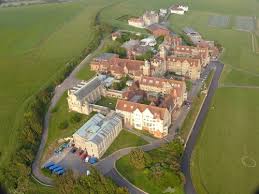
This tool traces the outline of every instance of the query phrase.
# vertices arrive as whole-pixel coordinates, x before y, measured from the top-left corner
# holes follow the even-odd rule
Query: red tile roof
[[[182,63],[185,61],[186,61],[191,65],[189,66],[194,66],[198,67],[200,65],[201,59],[198,57],[193,58],[187,57],[181,57],[173,56],[169,56],[168,59],[169,61],[176,62],[178,61]]]
[[[157,107],[155,106],[142,104],[128,101],[122,100],[119,99],[118,101],[117,99],[116,110],[124,111],[125,112],[129,112],[131,113],[137,109],[141,112],[143,112],[147,109],[153,114],[154,118],[158,118],[162,120],[163,120],[165,113],[167,109],[165,108]]]

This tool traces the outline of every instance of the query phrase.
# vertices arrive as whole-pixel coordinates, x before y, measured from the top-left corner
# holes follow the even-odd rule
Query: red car
[[[79,151],[78,155],[80,156],[85,152],[82,150],[80,151]]]
[[[85,160],[85,159],[88,155],[89,154],[85,153],[81,155],[81,159],[84,160]]]

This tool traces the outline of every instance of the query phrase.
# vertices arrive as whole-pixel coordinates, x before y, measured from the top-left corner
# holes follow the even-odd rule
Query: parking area
[[[70,145],[68,146],[62,146],[64,147],[61,151],[60,147],[63,147],[61,146],[55,150],[53,154],[41,167],[49,170],[53,173],[55,173],[54,168],[56,167],[61,169],[65,171],[59,175],[61,175],[70,169],[74,172],[78,174],[85,174],[90,168],[91,164],[93,164],[98,161],[97,160],[96,158],[88,156],[87,152],[76,148]],[[52,166],[47,167],[49,166],[48,165],[52,164]]]

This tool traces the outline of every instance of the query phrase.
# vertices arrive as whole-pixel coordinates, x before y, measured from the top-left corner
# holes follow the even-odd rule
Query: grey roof
[[[95,115],[89,120],[79,129],[74,133],[84,138],[86,141],[90,141],[94,143],[99,144],[108,136],[115,126],[119,124],[121,121],[121,117],[115,112],[111,112],[111,113],[106,116],[106,117],[103,115],[99,113]]]
[[[82,99],[90,93],[96,88],[102,84],[102,80],[105,79],[101,76],[97,76],[88,82],[84,82],[84,81],[79,84],[71,89],[70,90],[79,100]]]
[[[140,44],[139,40],[130,40],[128,41],[122,44],[124,45],[120,46],[126,49],[130,49],[134,48],[134,47],[139,45]]]
[[[146,28],[151,31],[153,30],[160,29],[170,30],[168,28],[162,25],[158,24],[152,24]]]

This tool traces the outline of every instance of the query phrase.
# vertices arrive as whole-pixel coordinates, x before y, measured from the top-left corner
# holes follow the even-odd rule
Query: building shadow
[[[254,194],[259,194],[259,186],[258,186],[253,193]]]

